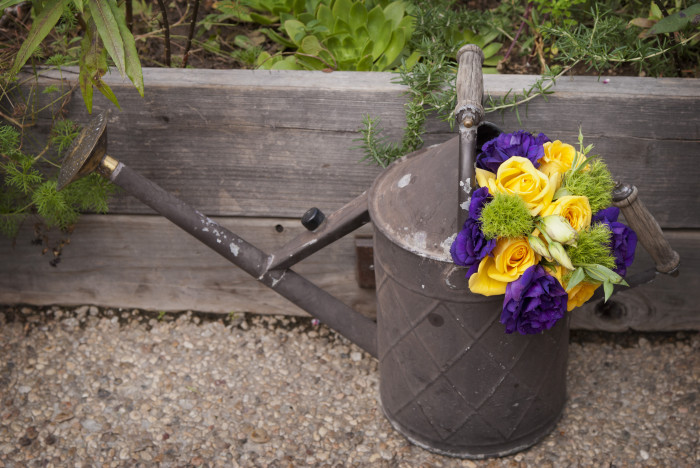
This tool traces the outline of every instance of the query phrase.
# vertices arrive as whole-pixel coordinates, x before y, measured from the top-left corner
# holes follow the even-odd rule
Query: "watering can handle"
[[[473,44],[464,45],[457,53],[458,69],[456,83],[457,107],[456,105],[455,114],[459,124],[469,128],[478,126],[484,116],[484,110],[482,105],[483,89],[483,85],[482,66],[484,58],[482,50],[477,46]]]
[[[455,114],[459,127],[459,155],[458,178],[458,210],[456,231],[460,231],[468,216],[468,207],[472,192],[475,186],[475,172],[477,129],[484,116],[484,112],[482,104],[483,88],[482,66],[484,58],[483,52],[478,46],[470,44],[462,47],[457,54],[458,68],[456,83],[457,105],[455,109]]]
[[[636,186],[618,183],[613,192],[613,205],[621,209],[629,226],[635,231],[639,240],[655,262],[656,270],[661,273],[676,275],[680,264],[679,254],[672,248],[655,219],[638,197],[638,191]]]

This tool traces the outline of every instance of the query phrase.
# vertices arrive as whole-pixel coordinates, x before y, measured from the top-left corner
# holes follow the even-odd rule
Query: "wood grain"
[[[114,73],[106,79],[121,101],[123,111],[114,111],[109,120],[109,153],[208,214],[223,216],[264,216],[297,217],[312,205],[331,213],[368,188],[380,170],[362,162],[357,139],[363,115],[379,116],[389,138],[397,141],[404,126],[404,88],[392,82],[391,73],[186,70],[145,69],[146,95],[143,99]],[[574,144],[580,127],[597,152],[604,156],[615,176],[637,186],[648,208],[663,228],[700,228],[700,207],[686,202],[699,196],[695,182],[700,176],[700,166],[693,161],[700,149],[700,85],[694,80],[614,77],[606,84],[595,77],[560,78],[548,102],[538,98],[520,111],[521,124],[513,112],[486,115],[508,132],[520,128],[541,132]],[[536,76],[484,76],[485,92],[497,95],[529,86]],[[441,143],[453,135],[446,123],[432,120],[427,123],[426,144]],[[122,194],[111,203],[113,213],[151,213],[146,207]],[[76,95],[67,108],[70,116],[79,121],[88,120],[80,97]],[[56,72],[43,72],[35,91],[58,79]],[[34,131],[45,134],[48,121],[44,112]],[[94,103],[97,110],[110,107],[99,95]],[[37,105],[45,103],[49,96],[39,93],[35,94]],[[74,81],[77,77],[68,70],[62,75]]]
[[[94,111],[113,108],[108,124],[109,154],[269,252],[303,229],[296,220],[311,206],[318,206],[328,215],[367,190],[381,170],[360,161],[357,131],[365,114],[380,118],[389,139],[398,140],[404,126],[405,89],[389,73],[144,69],[146,92],[144,99],[116,73],[104,77],[121,102],[122,110],[116,110],[97,94]],[[617,306],[605,310],[589,304],[575,312],[573,327],[610,330],[670,330],[699,327],[700,275],[698,252],[700,245],[699,165],[700,143],[700,82],[696,80],[611,77],[608,84],[594,77],[561,78],[547,102],[538,97],[520,112],[521,123],[515,113],[487,114],[486,118],[508,131],[522,128],[575,144],[580,128],[608,164],[614,176],[638,187],[640,196],[682,258],[680,278],[661,277],[654,283],[616,295]],[[250,311],[258,313],[303,313],[161,218],[126,193],[113,199],[110,216],[84,216],[56,268],[32,244],[32,224],[25,226],[15,243],[0,239],[0,303],[79,305],[89,303],[105,306],[167,310]],[[297,264],[295,269],[363,313],[373,313],[375,293],[356,287],[354,243],[350,235]],[[53,96],[40,93],[49,84],[77,82],[77,70],[68,68],[61,73],[42,71],[38,80],[28,79],[15,99],[30,106],[43,106]],[[495,96],[530,87],[537,76],[485,75],[484,91]],[[446,123],[433,119],[426,123],[425,145],[440,143],[455,135]],[[43,147],[50,120],[46,110],[28,131],[36,146]],[[89,119],[78,93],[66,107],[68,116],[81,123]],[[651,267],[652,261],[643,253],[634,268]]]
[[[198,310],[225,313],[243,311],[264,314],[305,314],[303,312],[162,218],[154,216],[87,215],[82,218],[57,267],[49,266],[50,256],[41,256],[41,247],[32,245],[33,227],[29,224],[23,228],[14,248],[7,242],[0,243],[0,303],[44,305],[53,304],[70,305],[93,304],[100,306],[157,310]],[[589,304],[573,312],[572,327],[614,331],[700,329],[700,316],[697,305],[700,300],[700,277],[695,266],[700,262],[700,233],[682,230],[667,232],[671,246],[680,253],[682,260],[680,277],[673,278],[662,275],[653,283],[619,293],[613,297],[618,313],[608,317],[595,309],[597,304]],[[365,315],[372,316],[377,312],[374,291],[358,287],[355,275],[354,235],[349,235],[298,264],[293,269]],[[283,219],[217,218],[217,221],[268,252],[287,241],[304,229],[297,222]],[[651,258],[640,248],[630,274],[654,266]],[[356,233],[371,234],[371,226],[366,226]]]

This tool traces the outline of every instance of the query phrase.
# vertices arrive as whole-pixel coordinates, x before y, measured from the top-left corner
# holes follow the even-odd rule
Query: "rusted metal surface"
[[[102,114],[96,115],[73,141],[68,151],[59,173],[57,184],[57,190],[60,190],[72,182],[98,169],[102,160],[106,154],[107,144],[107,134],[106,130],[107,114]],[[113,169],[113,166],[108,166],[104,169]]]

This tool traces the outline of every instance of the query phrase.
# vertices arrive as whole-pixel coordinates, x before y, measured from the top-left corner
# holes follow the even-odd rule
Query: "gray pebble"
[[[568,402],[558,427],[535,447],[502,459],[466,461],[440,456],[411,445],[384,418],[378,401],[379,378],[377,361],[324,327],[293,327],[298,318],[251,316],[237,322],[200,320],[193,314],[142,323],[132,309],[110,313],[90,305],[67,311],[57,308],[43,316],[27,306],[22,314],[41,318],[38,323],[5,322],[0,328],[0,459],[4,466],[34,466],[39,459],[48,466],[395,466],[399,467],[622,466],[698,466],[697,449],[700,426],[700,337],[691,331],[663,341],[644,334],[620,347],[613,339],[570,344]],[[0,307],[0,317],[15,317],[17,313],[4,313]],[[86,318],[82,326],[76,318],[78,314]]]

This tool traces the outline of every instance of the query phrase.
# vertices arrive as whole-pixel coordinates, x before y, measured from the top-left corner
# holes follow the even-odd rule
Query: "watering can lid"
[[[457,215],[458,197],[457,182],[459,138],[455,137],[446,142],[407,155],[390,165],[374,182],[370,190],[369,199],[370,216],[376,228],[391,241],[404,249],[421,256],[445,262],[451,262],[450,247],[457,233]]]

